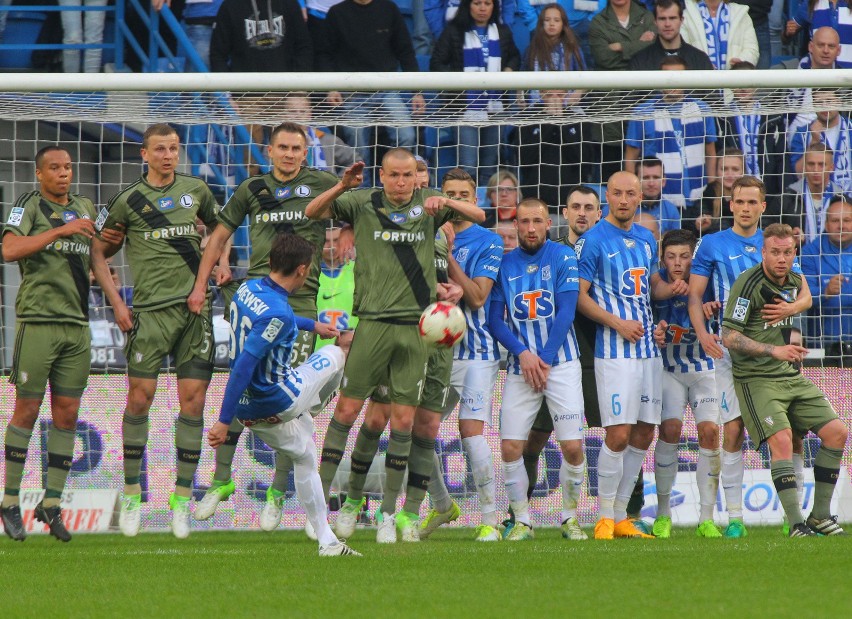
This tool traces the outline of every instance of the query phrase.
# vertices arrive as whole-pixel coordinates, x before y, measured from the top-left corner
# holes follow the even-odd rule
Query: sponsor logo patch
[[[63,222],[64,220],[67,224],[77,219],[78,217],[76,213],[72,211],[63,211],[62,216]]]
[[[170,197],[166,197],[158,199],[158,205],[160,210],[163,211],[174,210],[175,206],[174,200]]]
[[[283,326],[283,322],[276,318],[272,318],[261,336],[270,343],[274,342],[275,339]]]
[[[7,220],[7,225],[14,226],[19,226],[22,222],[24,212],[24,208],[20,207],[13,207],[11,210]]]
[[[105,224],[109,215],[109,212],[105,206],[100,211],[96,220],[95,221],[95,228],[99,231],[103,230]]]
[[[750,300],[740,297],[738,297],[733,310],[732,315],[732,319],[742,322],[746,319],[748,308],[750,304]]]
[[[278,188],[275,191],[275,198],[279,199],[283,199],[288,198],[291,194],[291,189],[288,185],[288,187]]]
[[[400,224],[404,223],[407,219],[406,215],[402,213],[390,213],[389,218],[392,222],[396,224]]]

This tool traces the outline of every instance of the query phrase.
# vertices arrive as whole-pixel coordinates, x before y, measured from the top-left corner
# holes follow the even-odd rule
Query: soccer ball
[[[443,302],[438,302],[430,305],[423,312],[419,321],[419,334],[428,343],[440,347],[451,348],[462,338],[466,330],[466,324],[464,314],[457,306]]]

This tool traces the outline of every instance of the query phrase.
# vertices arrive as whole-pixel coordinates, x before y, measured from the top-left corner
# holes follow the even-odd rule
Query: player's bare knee
[[[644,422],[639,422],[632,427],[629,439],[629,444],[638,449],[647,450],[653,440],[655,426]]]
[[[9,423],[15,427],[32,430],[38,417],[42,399],[28,398],[18,398],[15,403],[14,413]]]
[[[626,449],[630,436],[630,432],[631,426],[623,424],[621,425],[606,427],[605,444],[611,451],[620,452]]]
[[[719,448],[719,427],[715,423],[709,422],[702,422],[697,425],[699,447],[706,449],[714,450]]]
[[[547,443],[549,437],[549,433],[535,430],[530,430],[529,437],[525,444],[524,450],[524,454],[534,456],[539,455],[544,449]]]
[[[363,401],[341,396],[338,400],[334,414],[334,419],[339,422],[346,425],[352,425],[356,420],[363,406]]]
[[[824,446],[833,449],[844,449],[848,435],[848,429],[839,419],[835,419],[824,426],[819,430],[818,435]]]
[[[795,454],[803,454],[804,446],[804,441],[803,436],[795,432],[792,437],[792,449]]]
[[[582,441],[577,440],[560,441],[560,448],[565,461],[569,464],[576,466],[583,463],[584,455],[582,445]]]
[[[660,439],[667,443],[674,444],[680,441],[682,430],[682,421],[675,419],[666,419],[660,426],[659,435]]]
[[[415,414],[413,429],[413,433],[418,436],[425,438],[436,438],[438,434],[441,421],[441,415],[433,411],[418,408]]]
[[[788,460],[792,459],[792,432],[788,429],[784,429],[770,436],[767,440],[771,455],[773,461],[782,460]]]
[[[514,462],[518,460],[522,457],[524,445],[524,441],[505,439],[501,441],[501,455],[504,462]]]

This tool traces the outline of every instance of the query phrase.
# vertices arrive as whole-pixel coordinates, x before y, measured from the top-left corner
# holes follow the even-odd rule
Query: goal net
[[[477,198],[488,215],[488,224],[510,245],[516,242],[510,218],[521,196],[538,196],[548,204],[552,216],[551,239],[569,232],[562,210],[572,186],[585,183],[606,201],[605,186],[610,173],[627,167],[642,177],[644,199],[638,221],[657,235],[682,226],[700,236],[731,225],[727,201],[732,180],[745,173],[762,177],[769,191],[763,225],[780,220],[801,231],[801,261],[814,295],[814,308],[795,323],[810,352],[803,372],[821,388],[847,425],[851,422],[852,345],[852,206],[829,207],[832,196],[852,194],[852,77],[846,71],[783,71],[461,74],[196,74],[0,76],[0,188],[5,222],[16,197],[36,188],[33,158],[37,149],[57,142],[70,150],[74,163],[74,190],[101,205],[144,172],[139,150],[144,127],[155,122],[170,122],[178,131],[183,145],[181,171],[205,178],[222,205],[248,175],[270,169],[264,145],[271,127],[287,119],[309,127],[308,164],[338,173],[357,158],[367,161],[367,183],[379,183],[375,165],[388,148],[402,144],[422,156],[434,188],[449,169],[461,165],[477,180]],[[117,516],[114,507],[123,483],[121,425],[127,386],[122,334],[101,294],[94,288],[90,300],[92,373],[81,410],[74,461],[64,502],[71,530],[108,530]],[[168,526],[167,503],[175,478],[174,422],[178,407],[174,374],[163,372],[151,414],[151,433],[143,465],[144,525],[150,529]],[[210,522],[194,524],[197,528],[253,528],[275,466],[272,450],[245,431],[233,466],[237,491]],[[745,451],[744,511],[746,523],[780,524],[782,513],[769,473],[768,452],[748,442]],[[16,264],[3,264],[0,276],[0,428],[11,419],[15,389],[8,384],[16,326],[14,302],[20,280]],[[476,493],[453,416],[443,424],[437,443],[450,492],[462,507],[461,524],[478,524]],[[694,478],[698,447],[694,418],[687,412],[678,455],[678,475],[671,501],[675,524],[697,523],[698,501]],[[560,524],[559,451],[552,436],[541,457],[533,501],[533,521],[542,527]],[[51,416],[45,403],[31,443],[21,497],[26,515],[39,499],[46,468],[45,432]],[[581,523],[593,523],[597,512],[597,460],[604,434],[591,428],[584,435],[588,472],[579,509]],[[207,395],[206,426],[215,420],[226,382],[228,328],[219,305],[215,325],[217,370]],[[505,510],[497,423],[505,374],[501,371],[487,437],[497,464],[498,509]],[[848,454],[836,496],[841,517],[852,519],[851,458]],[[805,514],[813,501],[813,461],[819,440],[811,434],[805,439]],[[652,518],[656,512],[653,447],[646,458],[643,515]],[[246,271],[250,249],[245,228],[236,232],[231,257],[237,278]],[[195,482],[197,499],[211,482],[214,453],[205,446]],[[283,525],[301,527],[305,518],[296,500],[291,477]],[[133,285],[122,250],[111,262],[116,278],[129,299]],[[315,420],[320,444],[335,402]],[[726,521],[724,495],[720,488],[718,522]],[[369,489],[380,493],[382,478],[371,476]]]

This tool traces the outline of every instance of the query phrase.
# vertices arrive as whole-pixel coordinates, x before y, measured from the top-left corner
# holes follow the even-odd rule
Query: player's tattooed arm
[[[754,357],[773,356],[774,345],[757,342],[740,332],[728,327],[722,326],[722,340],[724,345],[729,349]]]

